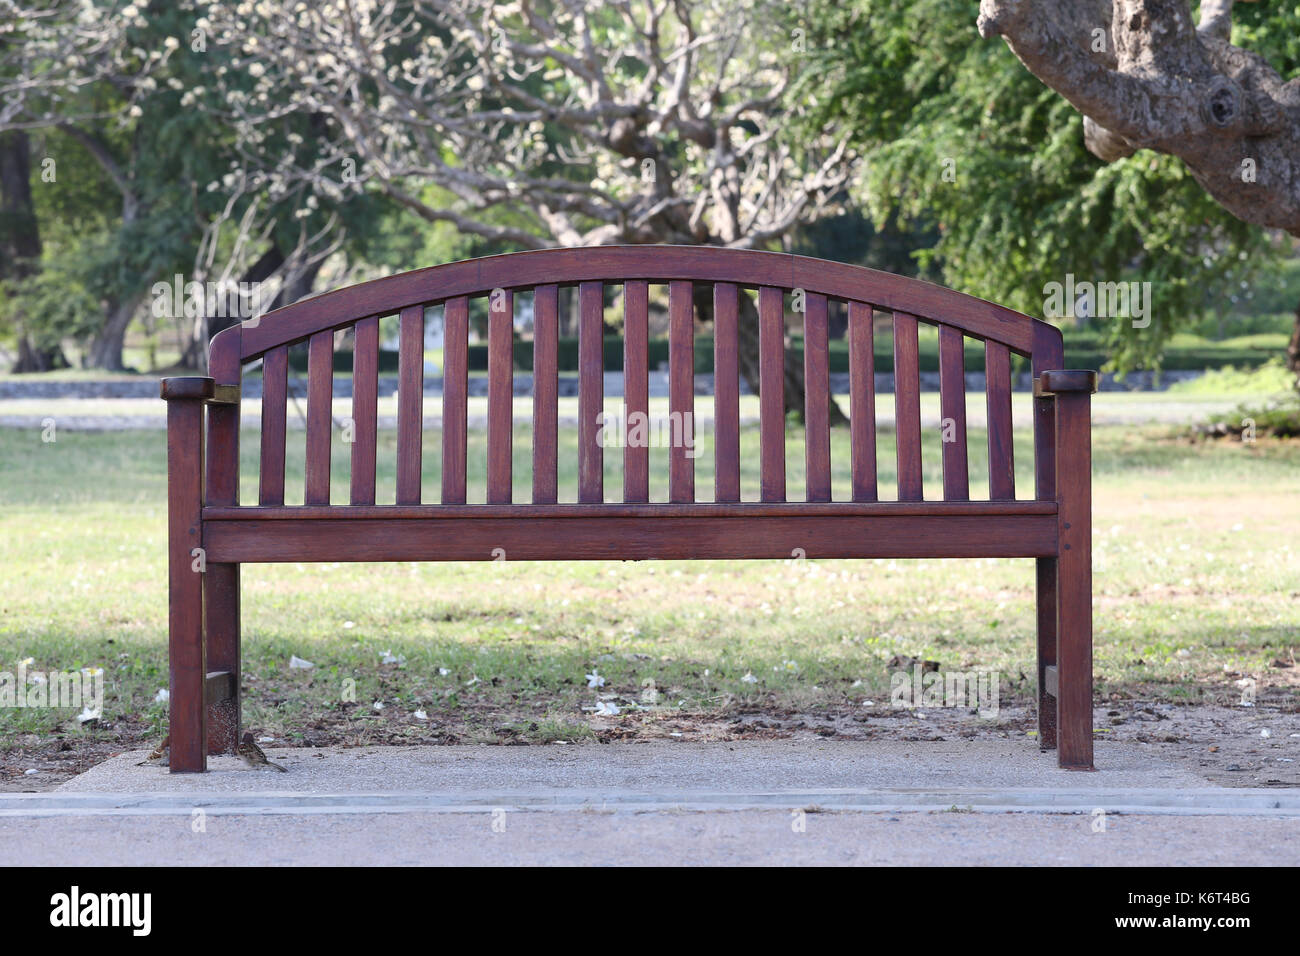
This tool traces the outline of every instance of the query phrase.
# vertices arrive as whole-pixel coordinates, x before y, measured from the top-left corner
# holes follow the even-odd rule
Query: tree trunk
[[[104,325],[93,338],[84,366],[112,371],[124,371],[123,352],[125,333],[146,293],[142,291],[124,300],[118,299],[110,300],[107,306],[107,318]]]
[[[1291,338],[1286,349],[1286,358],[1287,366],[1296,377],[1296,388],[1300,392],[1300,306],[1297,306]]]
[[[30,184],[30,141],[27,133],[21,129],[0,133],[0,280],[25,278],[39,271],[42,247]],[[59,345],[39,345],[24,327],[23,317],[19,314],[14,320],[18,343],[18,359],[11,372],[40,372],[68,366]]]

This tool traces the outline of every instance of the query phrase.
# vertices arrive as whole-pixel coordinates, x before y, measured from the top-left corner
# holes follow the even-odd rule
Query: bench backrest
[[[876,424],[873,325],[878,313],[892,312],[898,500],[923,500],[918,322],[938,326],[941,414],[954,434],[942,443],[943,497],[951,502],[969,499],[963,351],[965,337],[984,341],[990,499],[1016,498],[1011,421],[1011,354],[1029,356],[1034,373],[1062,367],[1061,332],[1045,322],[936,285],[879,271],[786,254],[708,247],[638,246],[544,250],[469,260],[392,276],[304,300],[218,334],[211,344],[210,373],[218,385],[238,385],[243,367],[261,359],[263,383],[258,504],[284,504],[289,346],[307,342],[305,504],[329,505],[334,342],[337,331],[352,328],[354,353],[350,501],[355,505],[375,504],[380,317],[399,315],[396,503],[464,504],[467,484],[468,331],[471,299],[488,299],[487,502],[501,504],[526,500],[512,484],[514,294],[531,291],[534,297],[532,503],[557,501],[559,289],[576,286],[579,340],[578,502],[605,501],[599,415],[604,405],[604,287],[621,285],[624,311],[624,398],[626,414],[647,412],[649,288],[668,285],[670,407],[673,419],[694,425],[694,304],[697,285],[711,286],[714,315],[715,421],[713,501],[741,500],[739,385],[741,295],[756,289],[760,367],[759,475],[762,501],[785,502],[784,334],[787,296],[801,292],[806,396],[806,497],[811,501],[831,500],[828,332],[828,303],[844,302],[848,324],[852,501],[877,501]],[[436,499],[421,487],[425,309],[444,307],[441,491]],[[211,408],[207,462],[207,504],[238,504],[238,405]],[[1036,498],[1054,497],[1050,404],[1035,400]],[[642,443],[623,446],[623,502],[649,501],[649,449]],[[684,442],[669,448],[669,497],[672,502],[697,501],[693,457]]]

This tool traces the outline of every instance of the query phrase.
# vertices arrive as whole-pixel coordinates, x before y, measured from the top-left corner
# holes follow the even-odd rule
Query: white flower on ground
[[[418,720],[427,720],[428,718],[427,713],[422,710],[416,710],[413,715],[414,718]]]
[[[101,711],[93,710],[86,706],[78,717],[79,723],[86,723],[91,721],[98,720],[101,716]]]
[[[439,667],[438,672],[440,676],[447,676],[450,674],[450,670],[445,667]]]
[[[382,711],[385,705],[380,701],[375,701],[372,705],[372,709],[376,711]]]
[[[759,679],[752,674],[751,672],[747,672],[741,679],[742,682],[753,684],[758,683]]]
[[[587,685],[589,689],[598,689],[604,686],[606,682],[604,677],[600,676],[597,670],[593,669],[592,673],[586,674]]]
[[[598,716],[616,716],[620,714],[620,709],[617,705],[610,701],[597,701],[595,713]]]
[[[295,655],[291,655],[291,659],[289,665],[290,669],[311,669],[315,667],[314,663],[298,657]]]
[[[169,690],[165,688],[161,688],[157,692],[154,698],[154,703],[167,703],[169,700]]]

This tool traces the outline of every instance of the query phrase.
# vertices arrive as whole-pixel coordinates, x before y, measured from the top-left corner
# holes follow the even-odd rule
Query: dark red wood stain
[[[643,246],[542,251],[473,260],[396,276],[315,297],[219,334],[210,346],[210,375],[164,379],[161,392],[168,405],[168,553],[171,770],[202,771],[208,751],[230,750],[239,735],[240,565],[248,562],[486,560],[503,547],[511,560],[591,560],[787,558],[797,548],[811,558],[1027,557],[1036,559],[1040,746],[1057,749],[1061,767],[1092,768],[1090,396],[1096,373],[1063,369],[1060,331],[1018,313],[928,284],[859,268],[781,254],[700,247]],[[624,286],[625,410],[648,412],[648,288],[651,281],[669,285],[669,410],[694,416],[694,284],[713,285],[715,503],[695,502],[694,460],[681,444],[669,454],[670,503],[649,503],[650,458],[643,449],[624,449],[624,503],[604,503],[602,449],[604,284]],[[513,293],[534,290],[533,503],[511,504]],[[559,287],[579,289],[578,504],[557,504]],[[488,504],[466,504],[469,298],[502,291],[488,318]],[[939,325],[941,409],[959,439],[943,447],[944,501],[923,501],[919,398],[918,319]],[[803,292],[807,501],[785,501],[785,295]],[[758,289],[760,502],[740,502],[739,350],[741,289]],[[848,303],[851,501],[830,501],[828,307],[829,299]],[[399,313],[397,505],[375,505],[379,316]],[[878,502],[872,316],[893,312],[899,501]],[[441,304],[445,315],[440,504],[421,503],[424,309]],[[968,501],[962,337],[985,340],[991,501]],[[355,327],[350,506],[329,504],[333,338]],[[289,346],[308,344],[306,505],[284,506]],[[1029,356],[1040,393],[1034,400],[1035,500],[1014,500],[1010,354]],[[239,388],[242,366],[261,359],[263,387],[258,505],[239,505]]]

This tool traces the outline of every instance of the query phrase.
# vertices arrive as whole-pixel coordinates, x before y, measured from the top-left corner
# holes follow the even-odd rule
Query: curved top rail
[[[1033,354],[1036,335],[1061,336],[1056,327],[1002,306],[928,282],[858,266],[783,253],[706,246],[640,245],[563,248],[529,251],[458,261],[361,283],[288,305],[220,333],[214,340],[214,349],[226,338],[237,340],[241,361],[251,361],[273,348],[302,340],[317,332],[345,327],[367,316],[392,314],[414,304],[434,304],[454,297],[482,295],[496,288],[523,289],[542,284],[568,285],[590,281],[621,282],[626,280],[727,282],[747,287],[771,286],[803,290],[837,299],[859,301],[959,328],[972,337],[999,342],[1021,355]]]

